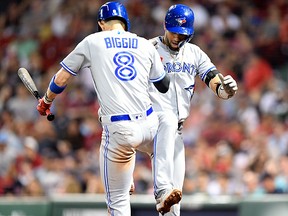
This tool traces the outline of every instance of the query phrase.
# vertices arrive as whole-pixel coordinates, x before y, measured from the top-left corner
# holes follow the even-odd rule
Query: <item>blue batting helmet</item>
[[[181,4],[175,4],[177,5],[172,5],[168,10],[165,17],[165,28],[170,32],[178,34],[187,35],[188,37],[186,41],[185,39],[185,42],[189,42],[193,36],[194,32],[194,14],[191,8],[185,5]]]
[[[105,21],[116,19],[118,19],[124,22],[125,26],[125,30],[128,31],[130,30],[130,23],[126,9],[123,4],[122,4],[118,2],[107,2],[100,7],[98,14],[98,21],[102,21],[101,20]],[[101,29],[98,25],[99,31],[101,31]]]

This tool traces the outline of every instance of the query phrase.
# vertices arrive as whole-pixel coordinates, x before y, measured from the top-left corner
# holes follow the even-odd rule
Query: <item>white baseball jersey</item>
[[[155,46],[162,60],[162,63],[166,72],[170,77],[169,91],[164,94],[158,93],[154,86],[150,86],[150,93],[153,104],[153,108],[157,112],[159,120],[159,125],[156,142],[154,149],[153,167],[155,197],[157,197],[159,193],[167,188],[173,188],[182,189],[185,175],[185,149],[181,133],[178,129],[178,122],[183,121],[188,117],[190,109],[191,100],[194,93],[195,85],[195,77],[198,75],[204,81],[208,72],[217,68],[215,66],[211,61],[207,55],[197,46],[189,43],[186,43],[177,53],[170,50],[162,41],[162,37],[157,37],[150,40]],[[180,204],[177,204],[172,207],[170,212],[166,213],[165,216],[180,216]]]
[[[151,39],[151,41],[155,46],[162,60],[162,63],[166,72],[170,77],[170,86],[168,92],[164,94],[159,94],[154,86],[150,86],[150,93],[154,106],[155,110],[171,110],[178,115],[178,119],[179,121],[183,120],[187,118],[189,114],[190,104],[192,97],[194,93],[195,85],[195,76],[197,75],[204,81],[208,72],[212,70],[216,70],[215,66],[207,55],[196,45],[188,43],[181,47],[177,55],[173,55],[173,53],[166,45],[162,43],[162,37],[158,37]]]
[[[150,82],[158,81],[164,78],[165,72],[158,53],[154,47],[149,41],[134,34],[121,30],[106,31],[100,32],[88,36],[82,41],[75,48],[61,63],[62,67],[73,75],[77,75],[77,72],[85,68],[89,68],[91,72],[100,107],[99,111],[100,119],[103,129],[100,150],[100,168],[101,178],[104,185],[106,197],[106,203],[108,208],[109,214],[117,216],[130,216],[131,214],[129,189],[130,190],[133,179],[133,172],[135,164],[135,155],[136,149],[144,151],[146,148],[153,149],[153,140],[156,134],[159,124],[158,117],[151,107],[152,103],[148,91]]]
[[[147,109],[151,104],[148,93],[148,81],[154,82],[160,80],[165,76],[159,55],[151,43],[147,40],[129,32],[117,30],[105,31],[92,34],[88,36],[76,46],[76,48],[60,63],[62,67],[75,76],[77,72],[84,68],[90,68],[92,75],[95,88],[101,108],[100,115],[108,115],[122,113],[136,113]]]

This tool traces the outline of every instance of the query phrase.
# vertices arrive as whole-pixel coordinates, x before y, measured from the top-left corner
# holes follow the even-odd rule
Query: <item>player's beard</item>
[[[167,46],[168,46],[169,49],[173,51],[177,51],[175,52],[179,51],[179,45],[181,42],[180,40],[177,45],[175,44],[173,44],[177,47],[172,46],[172,44],[166,35],[164,35],[163,39],[163,43]]]

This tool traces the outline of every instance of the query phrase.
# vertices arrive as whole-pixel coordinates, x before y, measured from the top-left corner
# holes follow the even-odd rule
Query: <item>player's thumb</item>
[[[220,73],[219,72],[218,76],[222,84],[224,84],[224,78],[222,74]]]

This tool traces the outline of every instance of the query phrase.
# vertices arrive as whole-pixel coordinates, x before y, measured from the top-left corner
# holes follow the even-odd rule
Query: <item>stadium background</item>
[[[284,0],[185,0],[181,1],[171,0],[146,1],[142,0],[121,0],[127,8],[131,24],[131,30],[141,36],[151,38],[163,34],[163,20],[168,7],[175,3],[183,3],[189,5],[195,12],[195,37],[191,40],[205,51],[223,74],[231,74],[238,82],[239,90],[234,98],[224,102],[216,98],[210,90],[198,79],[190,116],[185,123],[184,134],[186,149],[186,176],[183,191],[184,195],[202,195],[210,198],[227,195],[239,198],[251,197],[259,197],[269,194],[279,194],[283,195],[288,193],[288,102],[288,2]],[[39,115],[36,109],[37,102],[30,94],[17,76],[18,67],[27,67],[42,94],[45,90],[51,77],[60,67],[59,62],[80,41],[87,35],[97,30],[97,13],[99,6],[106,2],[101,0],[1,0],[0,5],[0,186],[0,197],[50,197],[56,194],[102,194],[103,190],[99,176],[98,150],[101,136],[101,128],[97,118],[98,105],[89,73],[83,71],[56,100],[52,108],[57,118],[51,123]],[[146,154],[138,153],[134,177],[136,189],[135,194],[152,194],[151,164]]]

